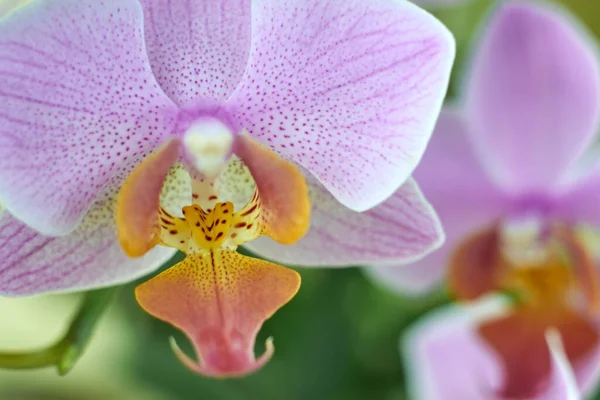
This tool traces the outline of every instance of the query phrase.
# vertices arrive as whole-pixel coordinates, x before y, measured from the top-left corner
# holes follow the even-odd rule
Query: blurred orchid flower
[[[438,245],[443,237],[436,215],[409,178],[427,143],[445,95],[454,54],[454,39],[438,21],[411,3],[384,0],[344,2],[343,8],[327,1],[243,0],[239,1],[97,0],[35,1],[8,14],[0,23],[0,105],[0,202],[6,209],[0,218],[0,292],[6,296],[80,290],[130,281],[157,268],[178,249],[187,254],[185,260],[137,288],[137,301],[150,313],[184,330],[194,345],[199,361],[193,361],[176,348],[177,355],[193,370],[213,377],[249,374],[268,361],[274,349],[268,341],[266,352],[256,361],[252,348],[261,324],[297,292],[301,279],[294,271],[236,253],[236,248],[264,234],[287,246],[307,234],[290,252],[265,241],[263,254],[276,259],[290,257],[297,264],[349,264],[357,257],[373,262],[380,259],[404,261],[421,255]],[[313,222],[308,232],[311,194]],[[372,211],[358,214],[384,202]]]
[[[499,394],[508,397],[532,397],[550,372],[550,357],[544,337],[548,328],[555,328],[560,335],[567,355],[581,384],[579,365],[598,349],[600,298],[597,239],[600,231],[600,168],[589,160],[596,155],[590,146],[597,136],[600,100],[600,68],[592,42],[574,20],[557,9],[523,2],[503,2],[492,17],[475,54],[466,85],[466,100],[463,110],[444,110],[431,144],[415,174],[444,224],[448,240],[441,250],[406,268],[380,268],[373,272],[377,279],[401,289],[416,292],[430,287],[441,280],[449,264],[449,287],[460,300],[474,300],[489,292],[509,292],[516,298],[513,312],[503,318],[480,324],[476,333],[498,353],[504,370],[504,382]]]
[[[489,297],[471,305],[456,305],[433,312],[408,330],[401,344],[405,360],[408,388],[411,398],[427,400],[434,399],[454,400],[463,399],[477,400],[500,399],[496,389],[502,385],[503,373],[495,353],[475,332],[478,325],[510,313],[510,306],[500,298]],[[550,375],[542,390],[534,396],[525,398],[532,400],[579,400],[581,396],[575,376],[565,353],[559,332],[551,329],[544,334],[544,344],[550,354]],[[588,372],[584,377],[586,385],[590,383],[596,359],[591,359],[584,365]]]

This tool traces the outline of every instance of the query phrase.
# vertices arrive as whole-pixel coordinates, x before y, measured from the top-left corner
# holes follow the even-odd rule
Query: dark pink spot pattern
[[[0,215],[0,291],[13,296],[20,295],[30,295],[44,292],[78,291],[112,283],[132,280],[153,271],[174,255],[174,250],[158,246],[142,258],[129,259],[122,250],[115,234],[113,207],[109,200],[100,200],[73,233],[63,237],[51,237],[40,234],[5,212]]]
[[[179,105],[188,106],[203,100],[225,101],[239,83],[245,69],[249,55],[251,34],[250,25],[250,0],[222,0],[218,1],[176,0],[140,0],[144,9],[145,23],[145,36],[152,69],[163,90]]]
[[[431,134],[447,84],[454,51],[453,43],[445,29],[428,14],[411,4],[385,0],[351,0],[342,2],[315,0],[273,0],[253,2],[252,48],[248,67],[240,85],[229,101],[240,127],[246,128],[254,136],[307,169],[344,205],[357,211],[364,211],[385,200],[407,179],[419,161]]]
[[[73,231],[98,194],[117,171],[159,143],[170,133],[164,110],[175,106],[158,86],[149,67],[143,37],[141,8],[135,0],[113,1],[87,1],[66,0],[35,2],[12,13],[0,26],[0,203],[19,219],[42,233],[60,235]]]

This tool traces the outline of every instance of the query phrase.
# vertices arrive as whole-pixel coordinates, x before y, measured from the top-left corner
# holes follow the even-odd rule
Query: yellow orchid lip
[[[246,205],[237,211],[230,201],[220,201],[212,180],[194,180],[191,204],[182,208],[182,216],[178,216],[161,206],[159,198],[163,182],[173,165],[179,157],[181,144],[177,139],[173,139],[143,161],[132,173],[121,189],[117,210],[117,225],[122,246],[129,256],[141,256],[157,244],[177,249],[187,255],[183,261],[137,287],[136,300],[150,314],[184,331],[193,344],[199,360],[195,362],[174,345],[175,354],[186,366],[200,374],[218,377],[242,376],[257,370],[269,360],[275,349],[268,340],[265,353],[256,360],[254,353],[254,342],[261,325],[296,294],[300,285],[300,276],[294,271],[269,262],[240,255],[235,251],[238,246],[266,234],[281,243],[293,243],[307,232],[310,215],[310,206],[307,187],[303,177],[297,169],[242,133],[238,138],[235,147],[236,153],[248,167],[256,183],[255,192]]]

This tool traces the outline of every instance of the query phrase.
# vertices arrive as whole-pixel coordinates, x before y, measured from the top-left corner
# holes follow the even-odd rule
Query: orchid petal
[[[178,105],[190,105],[200,99],[222,101],[226,100],[240,81],[247,63],[250,50],[250,0],[205,0],[183,1],[159,0],[140,0],[144,11],[145,37],[152,69],[161,87]]]
[[[235,151],[248,169],[256,185],[260,204],[250,205],[250,209],[242,211],[242,215],[251,213],[254,208],[261,207],[261,219],[263,224],[262,233],[283,244],[292,244],[305,235],[309,227],[310,217],[310,205],[307,185],[301,172],[292,164],[280,158],[273,152],[260,144],[247,135],[243,134],[239,136],[236,142]]]
[[[401,263],[410,261],[421,256],[440,245],[443,240],[441,226],[434,211],[421,194],[415,182],[409,179],[392,198],[371,210],[363,213],[354,212],[341,205],[326,189],[316,182],[311,185],[312,214],[311,227],[306,236],[293,245],[285,246],[278,244],[267,238],[261,238],[247,244],[247,247],[263,256],[284,264],[307,266],[343,266],[391,262]]]
[[[498,392],[504,398],[531,398],[548,389],[548,385],[551,381],[551,356],[545,340],[546,331],[550,328],[554,328],[560,333],[564,346],[566,355],[574,364],[582,360],[598,346],[598,334],[597,329],[594,325],[577,314],[568,310],[557,310],[551,313],[544,313],[544,310],[534,309],[518,309],[507,316],[485,322],[479,326],[478,330],[483,339],[492,347],[500,358],[504,371],[503,382]]]
[[[435,132],[422,160],[414,174],[424,194],[438,214],[444,228],[446,239],[445,244],[431,254],[412,264],[403,266],[380,266],[366,270],[369,274],[384,285],[412,294],[427,290],[440,283],[447,270],[452,252],[460,243],[474,233],[490,225],[495,219],[500,217],[507,206],[507,202],[500,193],[489,181],[470,145],[461,116],[451,109],[445,109],[440,116]]]
[[[174,250],[166,248],[156,248],[143,257],[134,260],[127,257],[119,245],[113,220],[112,208],[100,204],[93,207],[76,230],[66,237],[47,237],[36,232],[5,212],[0,217],[0,294],[8,296],[30,295],[51,292],[67,292],[78,291],[131,281],[152,271],[164,263],[174,254]]]
[[[145,158],[130,175],[120,189],[118,205],[116,212],[117,229],[120,242],[126,254],[132,257],[142,256],[155,246],[159,241],[160,229],[159,225],[160,195],[165,181],[171,169],[179,157],[181,146],[179,140],[175,138],[165,143],[162,148]]]
[[[543,396],[538,396],[539,400],[550,400],[554,399],[575,400],[581,399],[578,386],[571,366],[564,349],[559,332],[553,329],[546,332],[546,340],[551,356],[551,371],[550,386]]]
[[[274,352],[268,340],[265,353],[257,360],[254,355],[255,338],[262,324],[295,295],[300,285],[300,276],[292,270],[264,261],[243,256],[231,251],[214,251],[210,253],[190,255],[180,263],[136,288],[136,297],[140,305],[149,313],[172,324],[185,332],[192,342],[199,359],[196,363],[174,346],[177,355],[187,367],[202,375],[222,377],[246,375],[253,372],[264,365]]]
[[[510,193],[519,194],[543,191],[556,184],[566,169],[591,143],[597,130],[600,105],[600,69],[593,42],[570,17],[550,8],[521,2],[507,2],[499,6],[476,53],[467,87],[467,108],[472,136],[490,173],[497,183]]]
[[[356,211],[367,210],[388,198],[406,181],[419,161],[430,136],[446,90],[454,54],[454,41],[445,27],[430,15],[408,2],[351,0],[344,3],[312,0],[300,3],[289,0],[253,1],[252,44],[248,67],[240,84],[227,103],[237,124],[281,154],[307,169],[344,205]]]
[[[68,235],[60,237],[49,237],[38,233],[25,225],[5,211],[0,217],[0,294],[13,295],[26,295],[50,292],[71,292],[129,282],[158,268],[174,254],[175,250],[168,248],[156,247],[143,256],[133,260],[125,254],[119,242],[115,220],[116,201],[118,190],[117,183],[123,179],[119,176],[115,176],[93,205],[75,231]],[[182,168],[173,168],[162,184],[160,199],[163,208],[175,213],[191,201],[191,184],[189,174]]]
[[[0,77],[2,84],[0,97],[0,203],[19,219],[44,234],[59,235],[73,231],[97,196],[113,176],[121,174],[146,152],[162,141],[162,137],[170,133],[167,128],[170,120],[163,110],[174,106],[154,80],[144,46],[142,12],[136,0],[107,0],[103,2],[87,0],[66,0],[58,2],[37,1],[10,13],[0,25]]]
[[[410,0],[414,3],[422,7],[433,8],[446,7],[460,5],[469,3],[473,0]]]
[[[600,165],[596,165],[591,169],[587,175],[576,182],[567,189],[555,195],[554,203],[552,209],[553,216],[565,222],[575,224],[587,224],[592,225],[595,229],[600,229]]]
[[[460,399],[493,399],[495,391],[502,384],[502,369],[493,352],[477,334],[475,328],[480,322],[507,313],[507,303],[502,299],[495,297],[489,297],[470,305],[454,305],[432,312],[409,329],[401,344],[407,371],[407,380],[410,398],[433,400]]]

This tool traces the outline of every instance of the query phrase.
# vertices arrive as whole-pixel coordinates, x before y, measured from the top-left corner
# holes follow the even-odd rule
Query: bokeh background
[[[175,330],[143,313],[133,298],[134,283],[121,288],[112,305],[103,317],[86,353],[72,371],[65,377],[59,377],[54,369],[27,371],[0,370],[0,400],[78,400],[113,399],[118,400],[275,399],[296,400],[313,399],[342,400],[365,399],[400,400],[406,398],[404,376],[399,339],[405,329],[429,311],[450,301],[444,288],[425,296],[416,298],[402,297],[370,282],[360,268],[340,269],[300,269],[304,283],[298,295],[265,324],[257,341],[257,352],[262,354],[264,341],[269,335],[275,338],[276,351],[272,361],[261,371],[249,377],[235,380],[215,380],[199,377],[188,371],[177,361],[169,347],[168,338],[174,335],[179,344],[186,344],[185,338]],[[76,294],[22,299],[0,298],[0,350],[36,348],[51,344],[64,332],[82,297]],[[460,73],[469,55],[469,50],[487,16],[498,2],[490,0],[472,0],[465,5],[429,10],[445,23],[456,37],[458,54],[448,98],[451,102],[459,84]],[[597,37],[600,33],[600,0],[563,0],[557,1],[579,17]],[[175,257],[167,267],[180,260]]]

